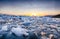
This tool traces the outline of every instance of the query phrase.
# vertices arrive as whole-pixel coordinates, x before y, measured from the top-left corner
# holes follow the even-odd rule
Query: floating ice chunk
[[[3,31],[7,31],[8,30],[7,26],[3,26],[1,30]]]
[[[24,34],[24,35],[28,35],[27,30],[23,28],[19,28],[21,27],[17,28],[19,27],[16,28],[12,28],[11,32],[12,30],[12,33],[14,33],[18,36],[20,36]]]

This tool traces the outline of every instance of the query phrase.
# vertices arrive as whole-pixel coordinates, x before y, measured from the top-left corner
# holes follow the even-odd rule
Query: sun
[[[32,13],[32,16],[37,16],[37,14],[36,13]]]
[[[44,16],[48,14],[38,13],[31,13],[30,16]]]

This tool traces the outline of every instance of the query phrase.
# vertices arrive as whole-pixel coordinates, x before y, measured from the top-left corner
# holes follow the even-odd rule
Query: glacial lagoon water
[[[10,15],[12,16],[8,15],[0,15],[0,39],[49,39],[49,35],[52,34],[54,35],[54,39],[60,39],[60,18],[56,18],[46,17],[42,17],[34,16],[36,17],[28,16],[14,16]],[[45,36],[41,36],[44,34],[45,32]],[[43,33],[42,34],[42,32],[43,32]]]

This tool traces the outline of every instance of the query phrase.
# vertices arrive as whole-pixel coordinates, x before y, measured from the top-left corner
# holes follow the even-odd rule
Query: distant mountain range
[[[51,16],[55,18],[60,18],[60,14],[57,15]]]
[[[56,15],[47,15],[42,17],[49,17],[56,18],[60,18],[60,14]],[[5,16],[9,16],[18,17],[15,15],[10,15],[4,14],[0,14],[0,17]]]
[[[47,17],[58,18],[60,18],[60,14],[56,15],[48,15],[44,17]]]

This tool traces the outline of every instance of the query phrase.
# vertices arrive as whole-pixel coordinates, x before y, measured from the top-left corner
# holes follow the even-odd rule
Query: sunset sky
[[[56,0],[0,0],[0,13],[4,14],[17,15],[23,15],[30,16],[34,15],[39,16],[52,15],[60,14],[60,1]]]

